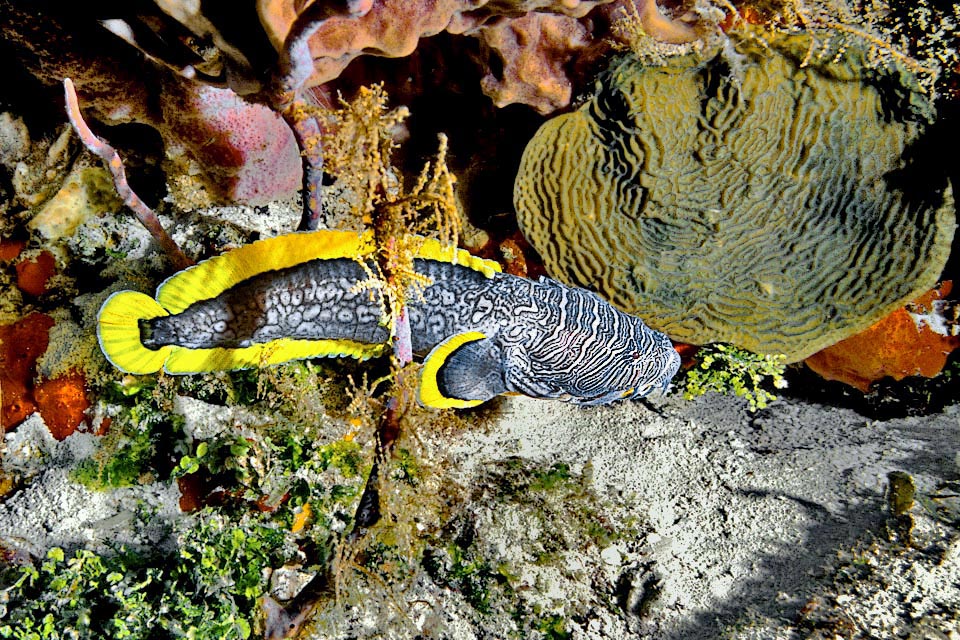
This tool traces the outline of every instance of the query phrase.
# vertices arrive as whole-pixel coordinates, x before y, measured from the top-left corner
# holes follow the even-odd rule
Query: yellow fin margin
[[[362,360],[382,354],[387,345],[362,343],[348,340],[302,340],[287,338],[283,338],[266,343],[262,343],[240,348],[225,348],[189,349],[181,347],[174,347],[163,367],[168,374],[187,374],[213,371],[247,369],[277,364],[300,359],[324,357],[342,357],[347,356]]]
[[[374,345],[345,340],[297,340],[285,338],[244,348],[191,349],[169,346],[154,350],[143,347],[138,320],[182,312],[194,302],[215,297],[238,283],[263,272],[291,267],[315,259],[358,258],[372,254],[375,248],[372,233],[322,230],[287,234],[254,242],[197,264],[168,278],[158,287],[155,300],[140,292],[126,291],[116,293],[105,302],[98,317],[98,336],[102,350],[112,364],[125,372],[137,374],[153,373],[163,369],[170,373],[191,373],[259,367],[298,359],[348,356],[363,360],[383,354],[387,344]],[[438,240],[425,238],[417,251],[417,258],[440,261],[467,267],[491,277],[502,269],[495,261],[479,258],[462,249],[442,245]],[[429,406],[461,408],[475,406],[481,402],[442,397],[436,382],[436,375],[448,355],[467,342],[485,337],[478,333],[455,336],[441,344],[448,349],[442,353],[434,349],[429,360],[435,361],[432,376],[433,391],[428,391]]]
[[[439,388],[437,377],[440,370],[450,355],[465,344],[484,339],[488,336],[480,332],[473,331],[453,335],[437,345],[427,356],[421,369],[421,377],[418,389],[418,401],[424,406],[435,408],[470,408],[482,404],[484,400],[467,400],[445,396]]]
[[[97,334],[102,351],[110,363],[122,371],[133,374],[145,374],[154,373],[160,370],[173,347],[165,347],[155,350],[149,349],[142,344],[139,323],[140,319],[147,319],[167,315],[167,311],[148,295],[133,291],[121,291],[111,295],[102,306],[98,315]]]
[[[372,253],[374,249],[373,232],[363,232],[321,230],[310,232],[296,232],[262,240],[237,248],[193,266],[172,276],[159,285],[155,297],[162,307],[172,314],[181,312],[195,302],[212,298],[242,281],[267,271],[283,269],[315,259],[358,258]],[[416,257],[460,265],[480,272],[489,277],[502,270],[500,265],[494,261],[476,257],[465,250],[442,245],[438,240],[424,238]]]
[[[463,249],[443,245],[437,239],[425,238],[416,255],[419,258],[440,261],[466,267],[482,273],[488,278],[501,271],[501,266],[495,261],[477,257]]]
[[[195,302],[212,298],[242,281],[267,271],[283,269],[315,259],[352,258],[372,252],[372,233],[321,230],[310,232],[297,232],[257,241],[232,250],[197,264],[168,278],[157,289],[156,298],[160,305],[172,314],[180,313]]]

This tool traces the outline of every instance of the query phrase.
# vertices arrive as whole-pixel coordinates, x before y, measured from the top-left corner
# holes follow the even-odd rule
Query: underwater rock
[[[838,380],[856,388],[865,393],[869,392],[872,383],[888,376],[899,381],[908,376],[919,375],[930,378],[937,376],[945,365],[949,354],[960,345],[960,337],[939,335],[926,325],[920,325],[906,308],[900,308],[862,332],[839,342],[807,358],[804,363],[827,380]],[[910,306],[914,308],[928,309],[937,300],[943,299],[951,291],[951,283],[947,282],[923,295]]]
[[[40,7],[14,0],[0,0],[0,32],[12,58],[42,85],[62,94],[62,79],[69,77],[75,83],[84,115],[107,125],[134,123],[147,125],[159,133],[168,154],[175,161],[185,157],[215,201],[260,204],[292,196],[301,187],[302,169],[298,146],[291,130],[279,116],[262,105],[247,102],[230,89],[208,86],[178,75],[145,59],[138,51],[99,25],[93,14],[46,3]]]
[[[576,19],[568,16],[532,13],[516,19],[502,21],[481,30],[481,41],[501,60],[497,73],[489,69],[480,81],[483,92],[492,98],[495,105],[500,108],[513,103],[528,104],[544,114],[552,112],[569,104],[573,90],[573,85],[567,74],[567,67],[578,54],[590,44],[590,34],[585,25]]]
[[[20,117],[16,117],[9,113],[1,113],[0,118],[0,164],[9,174],[16,204],[27,208],[40,205],[56,191],[58,185],[70,167],[73,160],[74,150],[70,142],[70,131],[68,126],[62,127],[57,135],[52,139],[33,140],[26,125]]]
[[[59,190],[45,203],[27,225],[30,230],[38,233],[47,240],[58,240],[73,235],[79,225],[91,216],[107,211],[120,209],[122,203],[117,195],[110,173],[102,167],[75,165]]]
[[[30,151],[31,145],[31,140],[28,129],[22,119],[8,112],[0,113],[0,164],[9,170],[13,169],[17,163],[26,158]]]
[[[749,39],[737,42],[738,58],[701,61],[689,56],[672,60],[662,67],[645,67],[633,57],[619,57],[599,79],[596,96],[577,111],[548,120],[525,149],[513,192],[520,226],[554,277],[597,291],[676,340],[694,344],[725,342],[762,354],[785,354],[788,362],[797,361],[862,330],[935,285],[949,254],[956,216],[949,184],[937,194],[906,192],[896,172],[904,167],[903,153],[933,118],[933,109],[904,72],[897,76],[866,70],[866,53],[851,48],[835,61],[802,65],[811,40],[800,36],[766,36],[766,48]]]

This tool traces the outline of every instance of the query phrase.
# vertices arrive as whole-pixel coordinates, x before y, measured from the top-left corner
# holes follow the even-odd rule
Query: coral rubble
[[[598,82],[597,94],[578,111],[549,120],[526,148],[515,185],[515,202],[521,227],[555,277],[596,290],[677,340],[697,344],[723,341],[763,354],[784,354],[791,363],[860,331],[934,285],[946,261],[953,236],[955,215],[949,185],[922,195],[900,175],[905,150],[918,139],[934,112],[905,70],[896,75],[866,69],[865,53],[853,47],[834,60],[803,65],[809,48],[809,36],[755,36],[736,41],[737,50],[705,62],[690,56],[671,60],[663,67],[648,67],[629,56],[616,60]]]
[[[28,224],[28,228],[48,240],[56,241],[73,235],[78,227],[90,216],[102,211],[117,207],[119,202],[109,174],[104,168],[75,165],[67,176],[59,190],[39,208]]]

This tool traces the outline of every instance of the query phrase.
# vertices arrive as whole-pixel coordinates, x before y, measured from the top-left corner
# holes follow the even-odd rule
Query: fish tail
[[[156,349],[147,348],[143,343],[140,321],[167,315],[169,314],[156,300],[145,294],[133,291],[120,291],[111,295],[102,306],[98,315],[97,332],[100,347],[109,362],[122,371],[133,374],[145,374],[154,373],[160,370],[171,351],[171,347],[167,346]]]

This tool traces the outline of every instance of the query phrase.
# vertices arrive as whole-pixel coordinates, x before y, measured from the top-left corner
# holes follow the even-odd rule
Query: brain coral
[[[906,195],[890,178],[903,165],[902,154],[932,117],[932,107],[907,85],[909,78],[864,71],[864,55],[852,49],[833,63],[801,67],[810,41],[797,35],[777,37],[764,49],[749,40],[739,41],[736,73],[719,58],[704,63],[687,56],[662,67],[645,67],[634,58],[618,59],[598,80],[598,93],[577,111],[547,121],[526,148],[515,184],[514,198],[521,229],[543,257],[548,271],[561,280],[594,289],[677,340],[697,344],[728,342],[759,353],[781,353],[794,362],[863,329],[934,285],[949,254],[954,228],[954,210],[949,186],[930,203]]]

